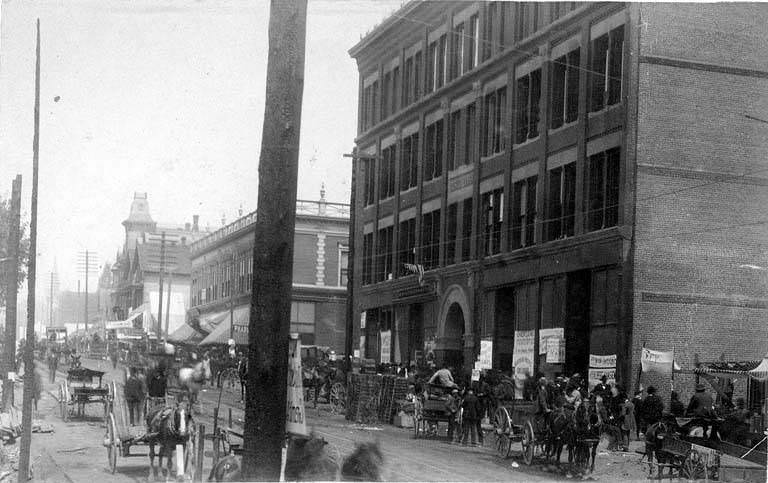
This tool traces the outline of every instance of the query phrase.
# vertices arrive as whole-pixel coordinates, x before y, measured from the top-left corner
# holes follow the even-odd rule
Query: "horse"
[[[210,368],[201,361],[196,364],[192,367],[186,367],[179,369],[178,378],[179,384],[186,392],[189,398],[190,406],[197,402],[197,396],[205,381],[211,377]]]
[[[547,458],[554,457],[557,465],[560,464],[561,457],[564,446],[572,441],[573,425],[573,412],[563,407],[558,407],[550,415],[548,436],[546,442],[546,454]]]
[[[573,430],[570,436],[570,441],[568,445],[569,451],[569,464],[574,463],[580,468],[585,470],[594,471],[595,458],[601,434],[601,426],[600,419],[591,401],[583,401],[576,409],[573,414]]]
[[[159,443],[158,467],[163,468],[163,457],[167,456],[167,470],[163,470],[163,475],[167,477],[171,472],[173,464],[173,454],[178,444],[185,449],[190,436],[194,431],[194,421],[183,405],[178,405],[174,407],[168,407],[160,408],[150,412],[146,417],[148,432],[147,440],[149,447],[150,468],[156,478],[159,473],[154,465],[155,451],[155,445]],[[183,473],[184,468],[176,468],[177,477],[180,469]]]

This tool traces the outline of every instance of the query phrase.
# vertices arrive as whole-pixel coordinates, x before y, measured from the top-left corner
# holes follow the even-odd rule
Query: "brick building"
[[[343,353],[346,307],[349,218],[349,205],[327,202],[322,191],[320,201],[297,201],[294,243],[293,282],[291,306],[291,331],[299,333],[303,344],[326,346]],[[230,321],[234,322],[233,338],[239,344],[248,345],[247,327],[249,322],[251,298],[251,277],[253,266],[254,232],[257,212],[251,212],[191,245],[191,258],[192,268],[190,325],[202,330],[207,336],[200,344],[216,343],[226,344],[230,335]]]
[[[768,264],[768,219],[761,213],[768,202],[768,125],[748,116],[768,118],[766,30],[748,27],[768,18],[768,6],[753,4],[692,5],[553,2],[410,2],[376,27],[349,51],[359,67],[359,119],[357,136],[354,279],[354,339],[365,356],[396,362],[431,356],[469,369],[477,359],[482,341],[493,341],[493,367],[551,374],[589,371],[591,356],[615,356],[617,379],[626,384],[636,381],[641,347],[674,351],[679,365],[692,369],[695,360],[757,360],[768,351],[767,273],[746,266]],[[544,335],[565,341],[547,344]]]

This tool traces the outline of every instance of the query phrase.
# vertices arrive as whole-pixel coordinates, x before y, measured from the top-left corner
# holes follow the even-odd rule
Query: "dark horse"
[[[546,454],[548,459],[554,457],[556,464],[559,464],[564,446],[572,441],[573,425],[573,411],[562,407],[558,407],[550,414],[549,421],[549,426],[546,441]]]
[[[182,404],[175,407],[168,407],[160,408],[149,413],[146,417],[148,432],[147,440],[149,447],[150,466],[155,477],[159,474],[154,464],[155,452],[155,444],[160,444],[158,467],[163,468],[163,457],[167,456],[167,471],[163,469],[163,475],[168,476],[172,469],[174,452],[179,444],[185,450],[190,437],[194,432],[194,423],[190,413]],[[177,476],[180,476],[180,470],[183,474],[184,468],[176,467]]]
[[[569,463],[574,462],[579,469],[585,470],[594,471],[595,458],[601,434],[601,423],[592,401],[583,401],[576,409],[573,414],[573,422],[572,431],[568,445],[569,451]]]

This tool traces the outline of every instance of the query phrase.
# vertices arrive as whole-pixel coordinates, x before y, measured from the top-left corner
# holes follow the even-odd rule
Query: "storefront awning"
[[[757,361],[729,362],[717,362],[707,363],[693,369],[694,374],[706,374],[718,377],[728,378],[747,377],[762,381],[768,379],[768,355],[761,360]]]
[[[248,345],[248,327],[250,315],[250,306],[242,306],[235,309],[233,314],[234,326],[233,337],[237,345]],[[225,317],[199,345],[227,344],[230,337],[230,329],[231,325],[229,312],[227,312]]]
[[[205,332],[209,334],[215,330],[225,319],[228,320],[230,315],[229,311],[217,312],[200,316],[200,329]]]
[[[197,344],[205,337],[202,334],[189,325],[185,323],[168,336],[168,341],[176,343]]]
[[[143,312],[137,312],[129,317],[125,320],[121,321],[112,321],[106,322],[106,330],[121,329],[127,329],[134,328],[134,321],[139,317],[143,315]]]

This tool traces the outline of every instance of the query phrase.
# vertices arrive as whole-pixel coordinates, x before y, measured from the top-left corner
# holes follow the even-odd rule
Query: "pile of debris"
[[[18,472],[19,450],[19,444],[10,444],[8,445],[0,445],[0,482],[7,480],[5,479],[15,480],[14,476]]]

